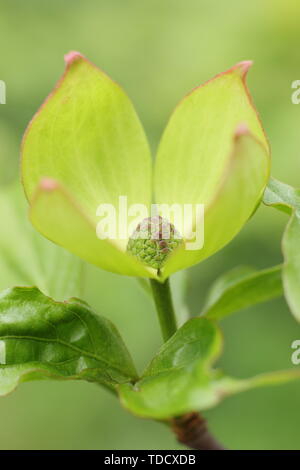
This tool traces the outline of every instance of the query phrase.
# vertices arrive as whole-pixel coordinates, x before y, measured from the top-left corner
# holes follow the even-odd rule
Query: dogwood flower
[[[78,52],[71,52],[66,57],[66,70],[54,89],[34,117],[26,130],[22,146],[22,179],[30,207],[30,218],[36,229],[49,239],[85,260],[106,270],[125,275],[147,277],[163,281],[176,271],[198,263],[222,248],[236,236],[259,204],[269,178],[270,158],[269,146],[246,84],[246,77],[251,61],[241,62],[191,92],[178,104],[167,125],[160,142],[153,170],[151,156],[146,136],[132,104],[120,86]],[[99,207],[114,207],[119,227],[130,224],[132,234],[145,218],[137,214],[136,207],[149,208],[154,200],[156,207],[165,205],[169,207],[204,206],[203,233],[203,244],[195,249],[188,249],[187,243],[193,241],[199,219],[197,211],[192,214],[188,226],[182,234],[171,215],[167,223],[182,235],[182,242],[178,243],[169,239],[164,243],[160,238],[161,264],[154,263],[152,255],[159,256],[155,247],[147,253],[126,248],[132,246],[130,232],[111,238],[105,237],[99,224]],[[118,208],[120,197],[127,197],[127,206],[136,208],[124,218]]]

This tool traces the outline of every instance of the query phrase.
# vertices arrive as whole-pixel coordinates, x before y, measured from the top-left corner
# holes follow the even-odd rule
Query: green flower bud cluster
[[[170,254],[183,242],[182,238],[174,226],[165,219],[160,216],[155,216],[153,217],[145,218],[137,227],[129,239],[127,247],[127,251],[136,257],[142,262],[155,269],[160,269],[163,265]]]

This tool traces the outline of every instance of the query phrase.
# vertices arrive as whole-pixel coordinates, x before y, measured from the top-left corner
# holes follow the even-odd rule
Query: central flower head
[[[181,236],[174,226],[165,219],[160,216],[154,216],[143,219],[131,236],[128,242],[127,251],[136,257],[142,262],[155,269],[160,269],[163,265],[168,257],[183,241]]]

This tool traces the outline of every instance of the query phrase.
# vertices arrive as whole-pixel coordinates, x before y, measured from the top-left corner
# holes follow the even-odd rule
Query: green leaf
[[[124,384],[119,387],[120,398],[125,407],[134,413],[145,417],[161,419],[179,415],[189,409],[196,409],[194,401],[210,402],[210,391],[206,389],[209,382],[209,367],[217,355],[221,346],[221,338],[219,330],[209,320],[202,318],[194,318],[185,323],[162,347],[157,355],[147,368],[141,380],[134,385]]]
[[[294,210],[300,210],[300,190],[294,188],[273,178],[271,178],[266,189],[263,197],[263,201],[265,205],[271,206],[276,208],[291,215]]]
[[[124,229],[124,222],[118,220],[120,196],[127,196],[127,207],[133,204],[142,204],[148,207],[151,201],[151,157],[146,137],[131,102],[121,88],[99,69],[78,53],[73,52],[66,56],[67,67],[63,76],[52,93],[47,99],[33,119],[25,134],[22,149],[22,172],[25,191],[32,208],[32,222],[45,236],[88,261],[111,271],[117,266],[117,271],[126,274],[136,275],[136,269],[126,253],[127,235],[121,236],[120,229]],[[115,208],[117,217],[117,231],[115,240],[99,240],[96,235],[96,226],[100,219],[97,210],[100,204],[110,204]],[[63,193],[50,197],[43,194],[53,179]],[[50,212],[53,223],[61,228],[61,233],[51,231],[47,219]],[[57,202],[63,206],[67,212],[65,220]],[[141,267],[142,275],[149,277],[149,272]],[[74,234],[75,230],[80,230],[74,240],[70,233]],[[91,236],[96,240],[90,245]],[[99,246],[95,254],[95,246],[97,242]],[[133,215],[127,222],[133,221]],[[34,208],[39,203],[39,209]]]
[[[205,204],[204,230],[204,249],[189,250],[179,249],[170,257],[165,269],[164,277],[177,270],[185,268],[202,260],[221,248],[235,236],[250,217],[261,198],[269,177],[270,157],[269,147],[255,109],[252,103],[245,81],[250,62],[243,62],[194,90],[181,101],[172,115],[164,133],[158,151],[155,168],[155,194],[157,203],[176,204]],[[186,227],[184,235],[186,239],[190,231],[194,231],[197,219],[195,214],[192,226]]]
[[[288,371],[261,374],[249,379],[237,379],[226,376],[211,368],[213,363],[219,355],[222,345],[220,332],[214,323],[205,318],[194,318],[181,327],[169,341],[163,345],[158,354],[150,364],[139,381],[134,384],[121,384],[118,388],[122,404],[131,412],[141,417],[164,420],[189,412],[199,410],[204,410],[216,405],[224,398],[229,395],[257,387],[278,384],[300,378],[300,371],[295,369]]]
[[[284,258],[284,262],[282,274],[285,296],[291,311],[297,320],[300,321],[300,244],[300,212],[295,211],[287,225],[282,242],[282,247]]]
[[[46,294],[58,300],[63,300],[72,296],[78,296],[82,294],[83,272],[83,265],[80,260],[61,248],[46,240],[33,229],[27,218],[27,206],[22,189],[19,184],[15,183],[0,189],[0,211],[1,219],[6,222],[2,224],[0,234],[0,290],[16,285],[30,286],[36,285]]]
[[[203,318],[193,318],[184,324],[161,348],[159,352],[154,358],[144,372],[144,376],[151,376],[162,373],[187,367],[194,361],[200,364],[203,370],[207,370],[219,353],[221,346],[222,338],[219,330],[214,323]]]
[[[202,313],[205,316],[210,319],[219,320],[237,311],[255,304],[267,301],[282,295],[283,291],[281,276],[281,265],[259,271],[249,268],[244,267],[240,268],[235,268],[219,278],[213,285],[210,292]]]
[[[269,183],[264,195],[263,200],[265,204],[276,208],[287,213],[291,216],[284,233],[282,241],[282,249],[284,258],[284,262],[282,270],[282,275],[284,291],[287,302],[295,318],[300,322],[300,252],[299,248],[300,244],[300,190],[296,189],[273,178],[272,178]]]
[[[71,299],[67,302],[56,302],[45,296],[36,288],[21,288],[17,287],[3,292],[0,297],[0,395],[6,394],[15,389],[18,384],[30,380],[49,378],[68,380],[73,379],[80,379],[102,384],[112,389],[119,383],[126,382],[136,378],[136,372],[128,352],[119,334],[110,321],[93,313],[87,304],[77,299]]]

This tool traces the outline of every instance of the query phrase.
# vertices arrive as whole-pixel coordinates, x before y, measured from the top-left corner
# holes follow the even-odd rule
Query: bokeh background
[[[300,187],[300,140],[299,129],[300,107],[291,103],[291,82],[300,78],[299,43],[300,1],[253,0],[249,2],[206,0],[0,0],[0,79],[7,83],[7,105],[0,105],[0,185],[8,184],[18,174],[18,149],[22,134],[29,120],[63,71],[63,54],[71,50],[79,50],[102,68],[125,88],[136,106],[154,151],[167,119],[178,100],[192,88],[241,60],[253,59],[255,63],[249,75],[249,86],[264,123],[273,151],[273,176]],[[0,401],[0,449],[169,449],[180,448],[166,428],[153,422],[140,420],[130,415],[104,390],[92,384],[52,382],[25,383],[16,392]],[[213,432],[227,447],[235,449],[300,449],[299,429],[300,417],[300,383],[248,392],[228,399],[216,408],[205,413]],[[290,360],[292,340],[300,338],[300,328],[289,312],[284,300],[280,299],[241,312],[221,322],[225,338],[224,355],[219,364],[229,373],[242,377],[265,371],[293,367]],[[117,325],[141,370],[160,345],[160,335],[153,306],[135,281],[85,266],[85,299],[100,313],[108,317]],[[287,218],[269,208],[261,207],[235,240],[212,258],[188,271],[187,301],[194,315],[200,311],[207,289],[215,277],[238,264],[247,264],[262,268],[281,262],[280,239]],[[1,288],[8,287],[13,281],[0,271]],[[2,218],[0,228],[2,234],[8,221]]]

